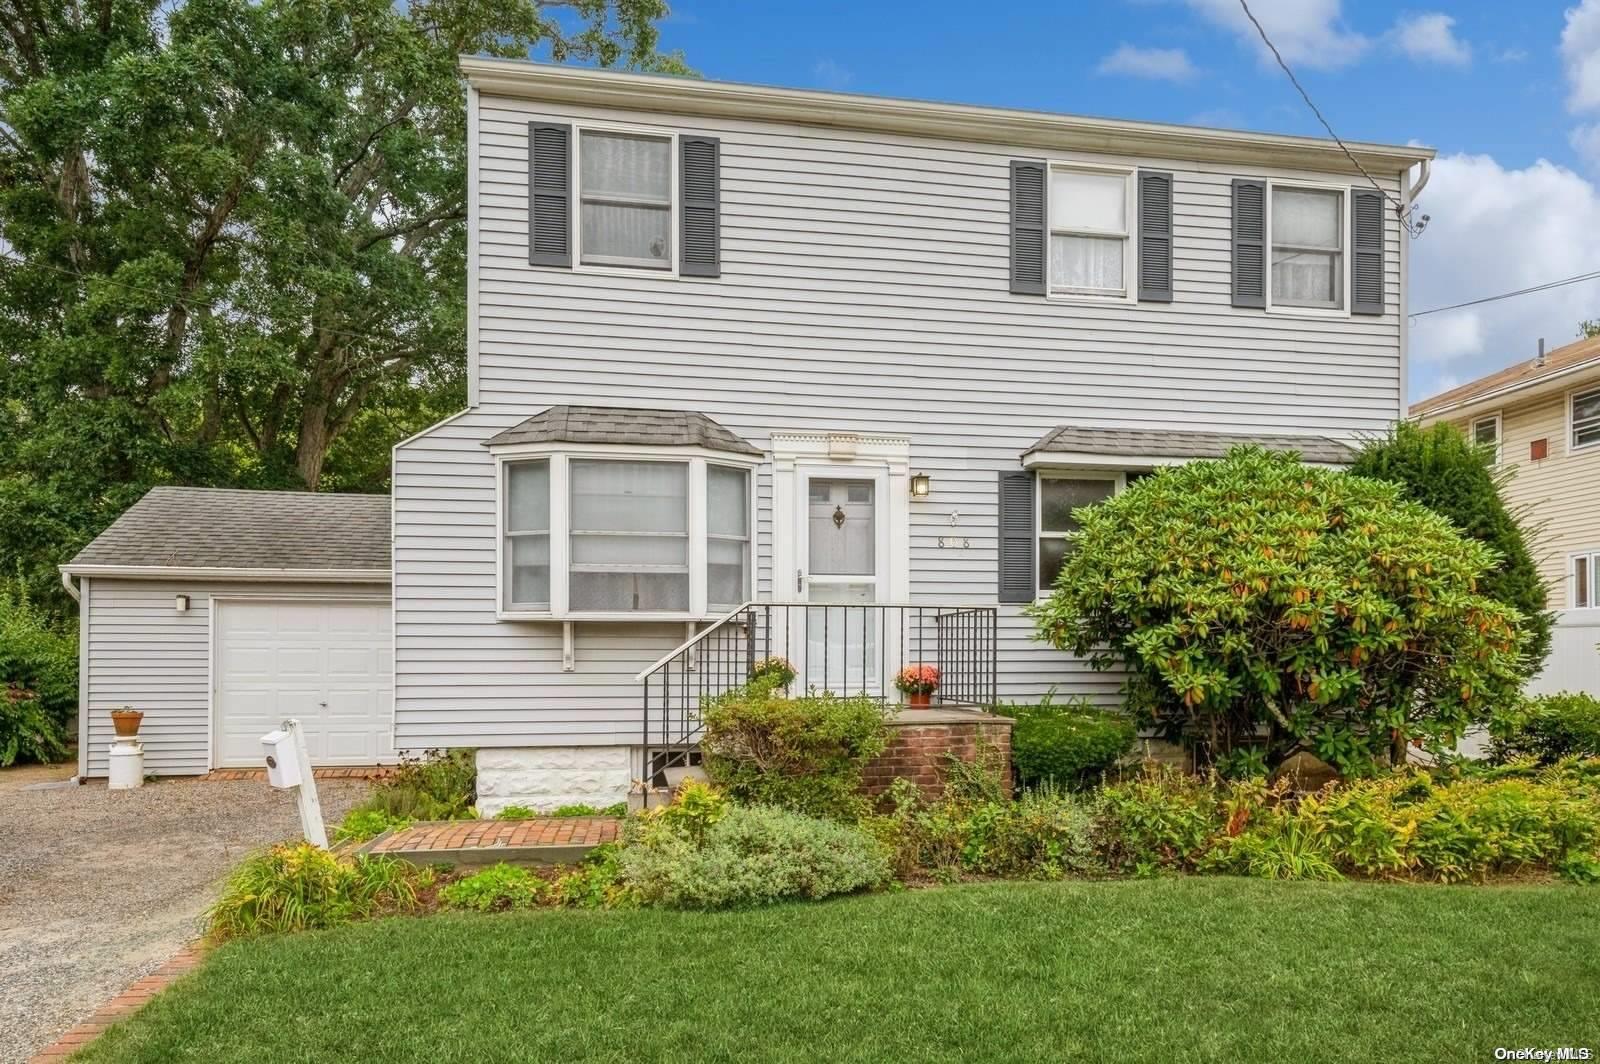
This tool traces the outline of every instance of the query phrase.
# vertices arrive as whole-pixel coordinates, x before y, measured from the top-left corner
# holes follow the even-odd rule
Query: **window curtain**
[[[585,262],[626,261],[668,267],[670,254],[671,145],[669,140],[612,134],[584,133],[580,152],[581,246]]]

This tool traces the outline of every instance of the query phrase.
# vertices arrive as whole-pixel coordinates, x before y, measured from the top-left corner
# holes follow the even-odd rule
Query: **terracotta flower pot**
[[[137,734],[144,714],[140,711],[128,709],[111,710],[111,715],[117,738],[134,738]]]
[[[931,705],[931,693],[927,692],[914,692],[907,695],[908,700],[907,704],[912,707],[927,707]]]

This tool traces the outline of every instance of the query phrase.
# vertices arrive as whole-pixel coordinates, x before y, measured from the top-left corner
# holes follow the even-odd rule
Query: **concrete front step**
[[[618,839],[621,819],[610,817],[566,817],[519,820],[468,820],[424,822],[390,831],[355,848],[354,852],[400,858],[416,864],[442,864],[474,866],[502,863],[543,865],[574,864],[598,846]]]

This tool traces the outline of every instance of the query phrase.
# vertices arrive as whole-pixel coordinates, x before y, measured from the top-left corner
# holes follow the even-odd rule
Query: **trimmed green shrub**
[[[1503,762],[1524,756],[1536,758],[1542,764],[1552,764],[1567,756],[1600,757],[1600,700],[1587,694],[1562,692],[1528,699],[1492,719],[1490,725],[1492,739],[1490,754],[1492,761]]]
[[[417,904],[418,890],[432,882],[432,872],[391,858],[363,856],[345,859],[308,843],[279,845],[246,859],[231,875],[221,897],[209,912],[209,933],[215,940],[325,928],[368,917],[408,911]]]
[[[334,842],[363,842],[368,841],[391,830],[407,827],[413,823],[412,819],[394,817],[380,809],[355,808],[350,811],[335,831]]]
[[[546,882],[526,868],[500,863],[446,885],[439,892],[440,901],[448,907],[482,912],[505,911],[531,908],[538,904],[547,890]]]
[[[744,803],[777,805],[800,813],[854,821],[866,813],[869,804],[859,792],[864,766],[887,747],[886,710],[869,697],[838,697],[827,693],[787,699],[768,682],[764,681],[707,701],[703,710],[704,731],[701,742],[707,776],[731,797]]]
[[[1069,787],[1081,787],[1098,782],[1133,746],[1137,732],[1135,722],[1127,715],[1095,708],[1084,700],[1058,704],[1047,698],[1039,704],[1002,706],[997,711],[1016,720],[1011,733],[1012,767],[1018,781],[1025,788],[1049,782]]]
[[[19,588],[0,582],[0,768],[21,761],[49,763],[64,760],[68,755],[68,741],[77,707],[77,646],[74,632],[55,629]]]
[[[1302,465],[1293,455],[1236,447],[1223,460],[1194,462],[1143,478],[1119,495],[1075,512],[1080,525],[1052,596],[1031,609],[1042,640],[1090,659],[1096,667],[1126,669],[1130,707],[1211,761],[1268,729],[1275,756],[1307,747],[1348,774],[1367,772],[1413,738],[1442,750],[1497,705],[1517,696],[1521,681],[1521,615],[1476,590],[1479,577],[1498,562],[1493,552],[1420,503],[1404,500],[1395,484]]]
[[[508,807],[498,817],[502,819],[526,819],[542,815],[554,818],[583,817],[621,817],[627,815],[627,803],[624,801],[604,807],[598,807],[586,804],[573,804],[561,806],[546,814],[541,814],[527,809],[527,816],[512,817],[507,815],[513,810],[523,810],[527,807],[514,806]]]
[[[1547,592],[1530,548],[1530,539],[1503,500],[1502,489],[1515,470],[1512,466],[1496,467],[1493,448],[1474,444],[1456,427],[1445,422],[1426,428],[1401,420],[1387,436],[1368,442],[1351,466],[1352,474],[1398,483],[1404,497],[1420,503],[1452,522],[1461,532],[1491,548],[1499,558],[1481,578],[1480,593],[1520,613],[1524,634],[1522,675],[1529,678],[1539,671],[1550,652],[1553,614],[1547,610]]]
[[[732,806],[697,838],[679,822],[655,814],[641,818],[618,855],[622,884],[642,904],[685,909],[713,909],[761,905],[788,899],[815,899],[873,888],[889,879],[891,865],[882,847],[869,835],[855,827],[770,806]]]

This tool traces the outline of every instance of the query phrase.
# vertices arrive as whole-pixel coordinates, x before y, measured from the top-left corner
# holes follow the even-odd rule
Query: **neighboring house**
[[[1403,411],[1406,246],[1392,203],[1408,203],[1429,148],[1350,144],[1379,193],[1332,141],[758,87],[466,58],[469,145],[468,409],[395,447],[393,487],[393,729],[374,748],[477,747],[485,807],[613,798],[660,767],[656,747],[691,739],[693,705],[768,651],[795,659],[805,685],[886,691],[895,666],[924,659],[945,664],[947,702],[1078,697],[1114,701],[1120,680],[1037,643],[1023,607],[1049,588],[1066,549],[1072,508],[1111,495],[1134,476],[1250,441],[1338,465],[1356,437],[1386,429]],[[112,702],[141,702],[194,756],[154,761],[158,772],[204,768],[205,732],[234,734],[233,638],[271,646],[277,631],[342,622],[265,615],[226,583],[208,642],[194,616],[211,585],[169,572],[146,584],[72,564],[84,575],[90,717]],[[99,665],[101,613],[149,586],[154,612],[117,621],[190,633],[126,698]],[[261,599],[312,611],[331,582],[294,557]],[[194,693],[181,706],[158,704],[179,674]],[[173,617],[169,593],[192,588],[189,615]],[[245,684],[273,684],[261,654]],[[347,533],[331,511],[323,521],[330,542]],[[342,586],[362,597],[378,589],[355,576]],[[235,756],[213,739],[209,764]],[[324,712],[301,695],[297,715]]]
[[[1600,693],[1600,527],[1600,339],[1588,337],[1411,405],[1410,415],[1424,424],[1451,422],[1479,443],[1495,446],[1499,463],[1510,473],[1505,498],[1533,532],[1532,546],[1548,591],[1550,607],[1558,613],[1551,655],[1542,674],[1531,684],[1535,691],[1579,690]]]

